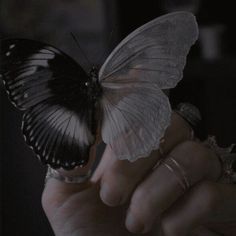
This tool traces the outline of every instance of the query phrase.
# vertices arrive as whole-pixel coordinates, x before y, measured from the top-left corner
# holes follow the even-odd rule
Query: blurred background
[[[145,1],[91,0],[53,0],[49,1],[43,0],[39,1],[33,0],[0,0],[0,37],[20,37],[40,40],[54,45],[66,52],[76,60],[87,70],[88,66],[69,33],[72,32],[76,35],[83,49],[91,61],[97,65],[101,65],[105,58],[119,41],[139,26],[154,18],[166,13],[178,10],[185,10],[193,12],[196,16],[200,27],[200,36],[197,43],[190,52],[183,79],[176,88],[171,91],[170,97],[173,108],[180,102],[190,102],[198,106],[202,112],[203,118],[201,134],[214,134],[221,145],[225,146],[236,141],[236,48],[235,44],[236,38],[234,20],[234,10],[233,1],[228,1],[224,3],[210,0],[155,0]],[[45,168],[41,166],[37,160],[25,144],[21,135],[21,114],[9,102],[0,81],[0,172],[1,176],[0,181],[0,235],[9,236],[40,236],[45,235],[49,236],[53,234],[41,207],[41,194],[44,184]],[[113,38],[109,40],[112,31]]]

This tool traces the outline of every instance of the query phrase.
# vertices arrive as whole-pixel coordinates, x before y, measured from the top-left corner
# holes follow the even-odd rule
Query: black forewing
[[[89,96],[87,88],[85,84],[90,79],[84,71],[75,61],[64,53],[52,46],[37,41],[22,39],[8,39],[1,42],[1,73],[7,92],[12,103],[19,109],[25,111],[22,128],[27,142],[39,157],[43,163],[48,164],[55,168],[62,167],[68,169],[84,164],[88,161],[88,155],[90,147],[94,140],[93,122],[94,102]]]

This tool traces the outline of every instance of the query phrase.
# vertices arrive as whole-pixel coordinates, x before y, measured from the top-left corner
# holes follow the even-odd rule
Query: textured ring
[[[236,151],[235,153],[236,145],[234,144],[232,144],[228,147],[223,148],[219,146],[217,144],[215,136],[208,136],[208,137],[204,142],[205,146],[213,150],[218,157],[221,162],[222,166],[222,174],[219,180],[219,181],[223,183],[236,184]]]
[[[198,108],[195,106],[189,103],[180,103],[175,110],[175,112],[181,116],[185,121],[189,123],[189,125],[193,128],[197,127],[199,123],[200,123],[202,119],[201,114]]]
[[[72,184],[80,184],[86,182],[91,176],[92,171],[91,170],[87,173],[83,175],[69,176],[62,175],[60,172],[54,169],[49,166],[48,165],[47,175],[46,173],[45,183],[51,178],[53,178],[62,182]]]

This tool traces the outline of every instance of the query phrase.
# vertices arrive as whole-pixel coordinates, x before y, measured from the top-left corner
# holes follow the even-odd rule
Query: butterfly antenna
[[[110,48],[113,36],[114,36],[115,28],[113,28],[109,35],[109,37],[107,41],[108,43],[108,48]],[[101,55],[98,61],[99,63],[102,59],[102,63],[105,59],[105,55],[106,57],[107,50],[105,49]]]
[[[91,62],[88,58],[87,56],[80,45],[79,42],[74,34],[71,32],[71,35],[76,44],[84,57],[91,68],[93,64]]]

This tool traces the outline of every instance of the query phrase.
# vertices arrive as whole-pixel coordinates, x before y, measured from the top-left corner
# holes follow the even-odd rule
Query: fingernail
[[[120,194],[117,193],[113,191],[112,190],[106,183],[103,183],[101,187],[100,194],[100,196],[103,202],[108,205],[111,206],[115,206],[119,205],[121,201],[121,197]]]
[[[140,233],[144,232],[145,228],[144,225],[135,218],[134,218],[133,214],[129,212],[126,218],[126,226],[128,230],[132,233]]]

